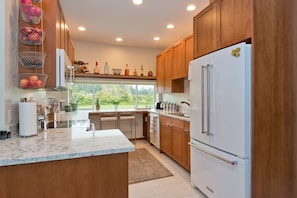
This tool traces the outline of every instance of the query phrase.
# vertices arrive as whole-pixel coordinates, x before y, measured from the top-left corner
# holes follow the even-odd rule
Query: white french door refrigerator
[[[191,112],[190,128],[191,164],[191,179],[192,185],[200,189],[207,197],[222,198],[249,198],[251,194],[250,180],[251,176],[251,75],[251,45],[244,43],[239,44],[229,47],[220,50],[196,59],[190,62],[189,69]]]

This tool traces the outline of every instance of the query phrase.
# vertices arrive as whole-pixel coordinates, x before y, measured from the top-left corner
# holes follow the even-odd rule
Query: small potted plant
[[[97,98],[96,101],[96,110],[100,110],[100,105],[99,98]]]
[[[76,111],[78,108],[78,100],[73,98],[73,99],[70,100],[69,104],[71,105],[72,109],[72,111]]]
[[[114,105],[116,111],[117,109],[118,111],[118,106],[120,102],[119,100],[112,100],[112,104]]]

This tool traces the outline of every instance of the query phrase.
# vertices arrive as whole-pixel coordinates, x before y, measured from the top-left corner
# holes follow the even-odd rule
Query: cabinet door
[[[184,155],[184,121],[175,119],[172,119],[172,145],[173,143],[172,150],[172,155],[175,160],[182,165],[184,165],[183,157]]]
[[[171,119],[168,118],[163,116],[160,116],[160,150],[164,152],[170,156],[172,155],[172,142],[171,123]]]
[[[219,23],[219,16],[218,14],[219,2],[216,1],[212,3],[200,13],[196,16],[194,18],[194,58],[204,55],[217,49],[219,44],[219,30],[220,32]]]
[[[185,165],[185,169],[189,171],[190,171],[190,144],[189,146],[190,138],[190,123],[185,121],[184,126],[184,148],[183,146],[184,150],[183,161]]]
[[[173,50],[169,49],[167,50],[163,53],[164,57],[164,92],[169,93],[171,92],[171,84],[172,68],[172,51]]]
[[[184,58],[185,64],[184,63],[185,70],[184,77],[187,77],[188,75],[188,71],[189,63],[192,59],[193,61],[194,56],[193,51],[193,35],[191,35],[187,37],[184,40],[184,46],[185,56],[185,60]]]
[[[172,64],[173,68],[172,66],[173,71],[172,78],[173,79],[183,78],[185,73],[185,68],[184,63],[185,65],[184,59],[183,48],[183,44],[184,43],[180,42],[178,44],[172,47],[172,60],[173,58]]]
[[[156,75],[157,91],[159,93],[163,93],[164,91],[164,85],[165,79],[164,81],[165,76],[164,69],[164,58],[163,54],[161,54],[157,56],[157,66],[156,71],[157,71]]]
[[[252,21],[252,0],[220,0],[220,24],[221,28],[220,33],[220,47],[225,47],[246,40],[251,37]]]
[[[56,16],[56,46],[57,48],[61,48],[61,17],[62,13],[59,5],[57,3]]]

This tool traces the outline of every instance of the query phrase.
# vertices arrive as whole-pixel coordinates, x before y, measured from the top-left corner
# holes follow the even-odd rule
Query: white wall
[[[133,47],[126,47],[115,45],[111,45],[95,43],[74,40],[75,52],[75,59],[84,61],[89,63],[88,67],[91,73],[93,73],[93,69],[95,65],[96,61],[98,61],[100,69],[100,73],[103,73],[103,67],[106,61],[107,61],[109,65],[110,73],[112,68],[121,68],[123,74],[125,67],[126,62],[129,66],[131,76],[133,73],[134,69],[136,69],[139,76],[140,68],[141,63],[144,68],[144,74],[146,77],[149,70],[153,71],[153,74],[156,75],[156,55],[162,51],[158,49],[139,48]]]
[[[5,45],[4,40],[5,42],[5,28],[1,28],[0,31],[0,70],[3,72],[0,72],[0,90],[6,91],[4,90],[5,86],[5,52],[4,54]],[[5,119],[4,114],[4,98],[5,94],[1,94],[0,97],[0,130],[4,130]],[[7,1],[0,1],[0,25],[1,27],[5,27],[5,14],[4,9],[5,11],[5,2]],[[3,92],[1,93],[6,93],[4,92]]]
[[[18,7],[18,0],[12,0],[10,1],[1,1],[1,11],[0,23],[1,27],[5,27],[0,30],[1,31],[0,35],[1,39],[0,50],[0,59],[1,61],[0,66],[1,72],[0,81],[0,89],[2,93],[0,99],[0,126],[3,129],[7,129],[10,119],[9,121],[10,116],[8,116],[11,109],[12,104],[13,92],[16,83],[17,63],[16,54],[17,56],[17,29]]]

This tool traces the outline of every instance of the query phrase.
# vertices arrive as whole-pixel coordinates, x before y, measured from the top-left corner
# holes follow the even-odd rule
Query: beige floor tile
[[[197,189],[191,186],[190,178],[190,174],[178,164],[164,154],[159,152],[159,150],[152,146],[145,140],[138,140],[134,143],[136,148],[145,148],[153,154],[167,169],[171,171],[174,176],[143,182],[138,183],[129,185],[129,198],[188,198],[205,198],[205,196]]]

